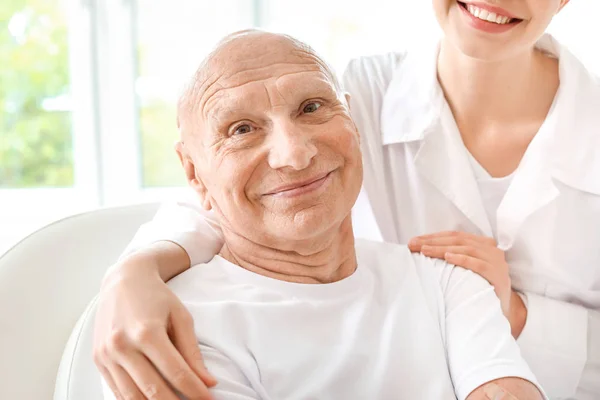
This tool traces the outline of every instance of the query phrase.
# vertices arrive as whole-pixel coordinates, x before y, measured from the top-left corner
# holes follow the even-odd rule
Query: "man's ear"
[[[350,104],[351,96],[347,91],[344,95],[348,108],[349,111],[351,111],[351,106]],[[353,118],[352,121],[352,122],[355,129],[358,135],[359,142],[360,144],[360,139],[361,137],[360,132],[358,129],[358,128],[354,122]]]
[[[198,172],[193,160],[189,155],[185,146],[182,141],[175,142],[175,150],[183,167],[189,186],[198,194],[201,203],[204,209],[209,210],[212,208],[209,194],[206,186],[199,176]]]

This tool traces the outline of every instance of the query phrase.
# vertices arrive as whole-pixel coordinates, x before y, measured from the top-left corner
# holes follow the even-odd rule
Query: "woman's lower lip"
[[[464,16],[466,16],[468,23],[476,29],[489,33],[501,33],[506,32],[512,29],[518,25],[522,21],[518,21],[512,22],[505,24],[499,24],[487,21],[482,20],[478,18],[473,15],[463,6],[459,3],[458,5],[460,9]]]
[[[309,193],[322,187],[329,179],[331,175],[331,171],[330,173],[326,175],[326,176],[307,185],[289,190],[284,191],[272,194],[272,196],[289,198]]]

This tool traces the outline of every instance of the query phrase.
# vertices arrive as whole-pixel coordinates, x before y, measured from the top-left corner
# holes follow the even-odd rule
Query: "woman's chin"
[[[463,37],[467,35],[456,35],[456,34],[451,37],[446,36],[446,40],[451,42],[452,47],[459,51],[464,56],[483,62],[498,62],[510,58],[516,54],[515,46],[508,45],[507,43],[494,43],[491,41],[484,38],[470,37]]]

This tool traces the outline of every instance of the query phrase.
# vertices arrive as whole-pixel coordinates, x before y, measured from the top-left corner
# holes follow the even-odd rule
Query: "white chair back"
[[[0,399],[39,400],[53,399],[59,364],[67,343],[76,323],[97,293],[106,269],[116,261],[141,224],[150,220],[158,208],[156,203],[114,208],[101,209],[69,217],[46,226],[24,239],[0,257],[0,382]],[[97,398],[94,393],[80,397],[69,396],[69,382],[71,372],[88,370],[76,368],[79,361],[74,361],[61,367],[61,376],[66,377],[66,381],[59,379],[57,393],[63,391],[58,399],[91,400]],[[92,357],[89,353],[89,358],[83,361],[88,367],[93,366]]]

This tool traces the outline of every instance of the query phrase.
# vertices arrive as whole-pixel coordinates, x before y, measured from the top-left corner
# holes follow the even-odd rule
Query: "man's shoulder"
[[[477,276],[469,271],[454,266],[442,260],[430,258],[425,256],[420,253],[414,253],[410,251],[407,245],[360,239],[356,239],[356,251],[359,264],[371,269],[384,271],[387,276],[390,271],[399,271],[402,277],[409,277],[418,281],[429,292],[445,291],[446,288],[452,276],[457,275],[472,275],[475,277],[470,279],[477,279]],[[411,275],[406,275],[408,271]]]
[[[412,253],[406,245],[357,239],[356,245],[358,261],[364,268],[368,268],[380,283],[381,288],[392,289],[412,300],[419,299],[419,306],[425,307],[436,320],[442,323],[444,316],[443,276],[450,266],[442,261],[429,258],[419,253]]]
[[[428,282],[435,281],[439,282],[440,273],[445,269],[452,267],[443,261],[432,259],[421,254],[411,252],[407,245],[362,239],[356,239],[356,249],[358,262],[365,265],[369,265],[372,268],[390,268],[404,270],[414,270],[420,279]]]
[[[359,262],[361,259],[368,260],[380,260],[384,258],[386,259],[390,256],[397,257],[399,262],[411,260],[412,256],[410,251],[406,245],[393,243],[356,238],[355,241],[355,246]]]
[[[381,241],[377,241],[359,238],[355,238],[355,245],[357,253],[359,258],[379,260],[384,259],[389,260],[390,258],[394,258],[398,264],[405,263],[424,265],[432,266],[437,264],[436,260],[426,257],[419,253],[412,253],[406,244],[401,244]]]

